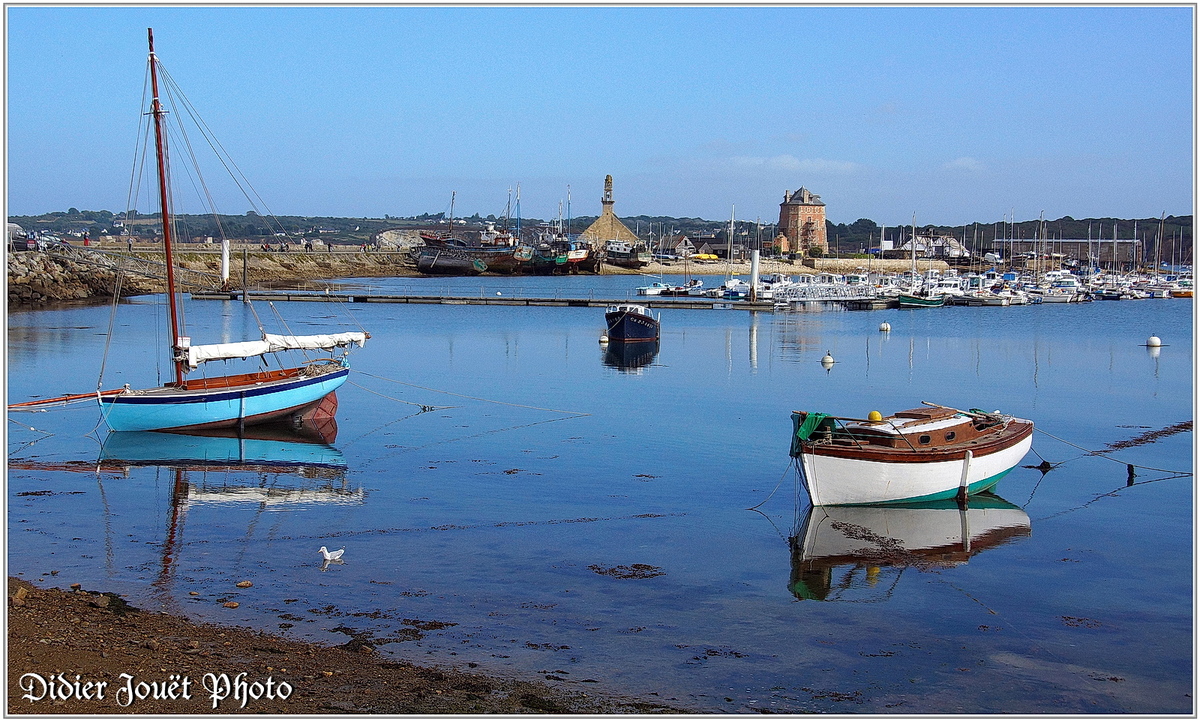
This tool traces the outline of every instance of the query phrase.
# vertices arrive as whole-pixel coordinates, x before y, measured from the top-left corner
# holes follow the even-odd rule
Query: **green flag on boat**
[[[792,415],[794,426],[794,431],[791,450],[791,456],[798,456],[800,452],[799,444],[803,441],[807,441],[829,415],[815,412],[804,414],[794,411]]]

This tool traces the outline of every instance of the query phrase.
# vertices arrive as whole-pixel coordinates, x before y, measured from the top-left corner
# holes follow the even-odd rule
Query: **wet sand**
[[[686,712],[654,703],[556,687],[547,684],[479,675],[445,668],[422,667],[387,658],[372,647],[369,639],[354,639],[335,648],[286,639],[245,628],[193,623],[186,618],[136,609],[114,594],[72,588],[40,588],[11,576],[8,580],[8,714],[92,715],[97,714],[398,714],[637,714]]]

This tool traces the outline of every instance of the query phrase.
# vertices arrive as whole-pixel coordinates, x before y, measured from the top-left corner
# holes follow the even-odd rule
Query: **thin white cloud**
[[[982,171],[984,168],[983,164],[976,159],[969,157],[961,157],[944,164],[943,169],[951,170]]]
[[[853,162],[822,159],[800,159],[787,154],[770,157],[734,156],[730,160],[734,166],[746,168],[758,168],[770,170],[848,175],[857,171],[860,166]]]

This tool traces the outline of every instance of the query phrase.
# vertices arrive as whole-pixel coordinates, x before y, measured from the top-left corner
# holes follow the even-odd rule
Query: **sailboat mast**
[[[1159,281],[1161,266],[1161,245],[1163,240],[1163,236],[1165,220],[1165,211],[1163,211],[1160,220],[1160,226],[1157,238],[1156,237],[1155,272],[1156,283]]]
[[[152,115],[154,120],[161,209],[161,218],[166,268],[166,290],[168,299],[171,334],[170,350],[175,369],[176,385],[184,387],[184,365],[179,353],[183,330],[180,323],[177,305],[170,217],[167,184],[165,149],[166,143],[162,126],[162,117],[165,113],[160,103],[157,76],[157,59],[154,51],[153,30],[148,28],[149,59],[152,89]]]
[[[727,270],[726,279],[728,280],[732,274],[732,253],[734,228],[735,210],[735,206],[731,206],[731,217],[727,242]]]
[[[912,237],[910,242],[911,246],[911,271],[914,278],[914,293],[917,287],[916,243],[915,213],[913,214],[912,229]]]

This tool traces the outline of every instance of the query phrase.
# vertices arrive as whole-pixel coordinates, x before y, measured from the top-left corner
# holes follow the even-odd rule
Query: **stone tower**
[[[612,240],[637,243],[639,239],[615,215],[613,211],[614,200],[612,194],[612,175],[606,175],[602,200],[602,212],[599,218],[580,234],[580,240],[603,243]]]
[[[825,205],[821,200],[819,195],[814,194],[802,187],[794,193],[785,190],[784,199],[780,205],[779,232],[784,236],[791,251],[796,252],[806,250],[810,247],[817,246],[825,253],[829,251],[826,229],[826,216]]]

